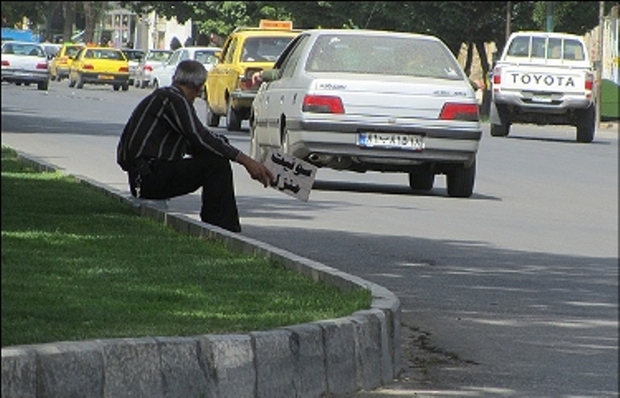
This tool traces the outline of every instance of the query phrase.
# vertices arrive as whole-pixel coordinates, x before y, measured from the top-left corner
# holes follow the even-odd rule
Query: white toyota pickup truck
[[[541,125],[570,125],[576,127],[576,142],[590,143],[594,137],[596,115],[593,91],[594,83],[594,75],[592,65],[584,40],[579,36],[563,33],[524,31],[511,34],[499,61],[495,65],[492,74],[492,99],[490,113],[491,135],[497,137],[508,136],[512,123],[529,123]]]

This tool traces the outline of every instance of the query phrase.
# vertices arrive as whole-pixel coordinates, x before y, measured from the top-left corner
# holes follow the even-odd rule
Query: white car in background
[[[145,57],[140,61],[136,70],[136,75],[134,81],[134,87],[146,88],[152,85],[152,77],[153,71],[159,68],[162,68],[173,52],[172,50],[156,49],[147,50]]]
[[[136,49],[128,49],[125,48],[121,49],[124,53],[128,61],[129,67],[129,76],[128,85],[133,86],[136,78],[137,70],[139,63],[143,59],[145,55],[145,51]]]
[[[263,162],[271,151],[280,151],[309,162],[316,166],[345,171],[402,173],[407,175],[410,189],[421,191],[432,190],[436,174],[446,174],[448,197],[471,197],[474,187],[477,153],[482,133],[478,106],[472,85],[448,47],[439,39],[429,35],[367,30],[314,29],[303,32],[290,42],[271,70],[262,71],[262,83],[253,101],[250,119],[251,157]]]
[[[189,47],[183,47],[174,51],[163,67],[153,70],[152,75],[152,85],[154,89],[161,87],[172,85],[172,76],[173,76],[177,66],[181,61],[189,59],[198,61],[204,64],[208,72],[214,66],[217,61],[215,54],[222,51],[220,47],[208,47],[193,46]]]
[[[37,43],[16,41],[7,41],[2,43],[1,58],[1,80],[7,82],[19,85],[23,84],[27,86],[31,84],[37,84],[37,90],[48,90],[50,77],[48,57],[43,46]]]

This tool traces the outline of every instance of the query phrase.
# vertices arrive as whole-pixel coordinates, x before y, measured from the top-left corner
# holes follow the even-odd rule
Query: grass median
[[[371,296],[369,290],[359,289],[345,292],[290,271],[267,259],[245,255],[227,249],[222,244],[179,233],[152,220],[136,215],[130,208],[60,172],[42,172],[21,161],[15,151],[3,146],[1,194],[2,254],[2,347],[25,344],[107,338],[158,336],[187,336],[203,334],[240,333],[345,316],[370,306]]]

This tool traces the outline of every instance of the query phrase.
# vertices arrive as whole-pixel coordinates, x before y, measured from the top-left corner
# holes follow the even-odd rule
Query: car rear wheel
[[[70,78],[69,77],[68,83],[68,87],[70,87],[71,88],[75,86],[76,82],[74,81]]]
[[[40,90],[48,90],[49,82],[47,79],[46,81],[42,81],[37,83],[37,89]]]
[[[577,111],[577,134],[576,138],[577,142],[582,143],[589,143],[593,141],[595,129],[595,121],[596,117],[595,112],[595,107],[596,106],[592,105],[588,108]]]
[[[429,171],[424,171],[420,172],[413,172],[409,173],[409,185],[411,189],[416,190],[422,190],[427,191],[433,188],[435,178],[435,174]]]
[[[489,117],[491,121],[490,132],[491,136],[496,137],[504,137],[508,136],[510,131],[511,123],[508,116],[508,111],[505,105],[492,103],[491,104],[490,114]]]
[[[120,85],[118,84],[114,84],[113,86],[113,90],[116,91],[118,91],[120,89]]]
[[[129,83],[124,83],[123,85],[122,83],[122,87],[121,85],[123,91],[128,91],[129,87]]]
[[[215,127],[219,126],[220,120],[220,115],[215,114],[207,102],[206,111],[206,118],[207,126],[211,127]]]
[[[148,84],[148,82],[146,81],[142,81],[140,85],[140,88],[143,89],[147,88]]]
[[[83,79],[81,75],[78,75],[76,86],[78,89],[82,89],[84,85]]]
[[[238,113],[232,106],[230,102],[229,102],[227,106],[226,126],[228,131],[239,131],[241,128],[241,120]]]
[[[475,159],[469,167],[462,167],[453,169],[446,173],[447,181],[447,188],[448,196],[453,197],[470,197],[473,193],[473,191],[475,180],[476,162]]]
[[[251,158],[260,162],[265,162],[265,152],[262,147],[258,143],[258,142],[254,128],[250,126],[250,147],[249,154]]]

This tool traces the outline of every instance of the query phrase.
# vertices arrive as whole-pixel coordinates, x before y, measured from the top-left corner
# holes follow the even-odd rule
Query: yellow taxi
[[[281,21],[261,20],[259,27],[238,27],[228,36],[220,52],[215,54],[219,62],[209,71],[205,87],[207,103],[207,126],[214,127],[219,125],[220,117],[225,115],[227,131],[240,131],[242,120],[249,119],[252,102],[256,94],[259,84],[253,86],[251,77],[254,73],[272,68],[278,57],[287,45],[299,34],[301,30],[293,30],[291,21]]]
[[[73,57],[85,46],[84,44],[68,43],[64,43],[51,61],[49,66],[50,72],[50,80],[55,81],[59,81],[64,78],[68,78],[69,72],[73,61]]]
[[[114,90],[117,91],[122,88],[123,91],[127,91],[129,87],[129,63],[123,51],[117,48],[103,47],[91,47],[87,46],[80,50],[75,57],[69,73],[69,87],[83,88],[84,84],[108,85],[112,85]]]

